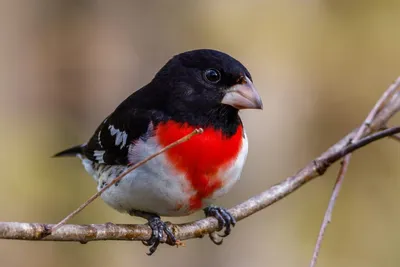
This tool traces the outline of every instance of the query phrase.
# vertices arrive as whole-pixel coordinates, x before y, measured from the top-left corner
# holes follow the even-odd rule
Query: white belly
[[[126,175],[120,182],[106,190],[101,197],[106,203],[115,209],[122,212],[129,212],[133,210],[139,210],[158,214],[162,216],[180,216],[187,215],[193,212],[190,208],[190,198],[196,194],[189,181],[185,178],[184,174],[175,171],[173,167],[169,165],[163,153],[135,170]],[[219,190],[215,191],[209,199],[204,199],[203,204],[203,208],[213,202],[212,201],[228,192],[239,179],[247,156],[248,146],[246,135],[243,139],[242,146],[237,158],[223,170],[218,175],[222,181],[223,186]],[[87,159],[83,159],[83,164],[88,172],[93,176],[98,185],[96,189],[100,190],[103,186],[111,181],[117,176],[126,170],[127,166],[113,166],[109,168],[102,165],[98,165]],[[154,138],[150,138],[145,142],[135,144],[134,149],[131,149],[129,153],[131,162],[136,162],[153,154],[161,149]]]

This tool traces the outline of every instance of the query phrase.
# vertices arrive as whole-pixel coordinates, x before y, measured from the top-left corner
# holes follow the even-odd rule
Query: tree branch
[[[381,138],[400,132],[400,127],[395,127],[379,132],[352,144],[350,142],[354,137],[358,129],[354,130],[300,170],[294,175],[288,178],[264,192],[230,209],[229,212],[239,221],[267,207],[292,193],[308,182],[319,176],[323,175],[330,166],[341,158],[357,149]],[[0,222],[0,239],[40,240],[47,241],[76,241],[84,243],[91,241],[108,240],[135,240],[144,241],[149,239],[151,235],[151,229],[145,225],[116,225],[112,224],[92,225],[76,225],[68,224],[64,225],[49,235],[46,235],[48,229],[50,229],[55,225],[35,223]],[[178,240],[184,240],[201,237],[218,230],[218,221],[212,217],[184,224],[177,225],[171,224],[172,229]],[[380,129],[385,126],[391,117],[400,110],[400,92],[397,90],[372,120],[362,136],[363,137]]]
[[[326,229],[328,225],[331,221],[333,209],[335,204],[341,188],[350,163],[351,153],[348,153],[344,158],[341,163],[341,165],[329,203],[326,211],[324,217],[317,240],[311,262],[309,267],[314,267],[316,264],[318,256]],[[357,131],[354,137],[350,142],[351,144],[360,140],[365,132],[368,128],[373,120],[377,115],[384,105],[397,90],[400,83],[400,76],[384,93],[378,101],[370,112],[361,126]]]

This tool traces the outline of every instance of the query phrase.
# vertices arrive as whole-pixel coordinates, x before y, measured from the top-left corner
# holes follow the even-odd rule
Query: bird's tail
[[[82,154],[84,145],[77,145],[79,146],[75,146],[62,151],[54,155],[53,157],[57,157],[72,156],[76,156],[80,154]]]

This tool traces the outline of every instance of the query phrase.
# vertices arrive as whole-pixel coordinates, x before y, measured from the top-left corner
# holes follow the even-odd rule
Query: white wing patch
[[[94,150],[93,156],[95,157],[96,161],[99,161],[97,162],[101,164],[105,163],[104,160],[103,156],[104,156],[105,151],[103,150]]]
[[[118,129],[117,129],[112,125],[111,125],[107,128],[110,130],[111,136],[115,136],[115,144],[116,146],[120,146],[121,150],[126,144],[128,135],[127,134],[125,131],[121,131]]]
[[[101,129],[98,133],[98,137],[97,135],[98,141],[98,143],[102,149],[103,147],[103,146],[101,142]]]

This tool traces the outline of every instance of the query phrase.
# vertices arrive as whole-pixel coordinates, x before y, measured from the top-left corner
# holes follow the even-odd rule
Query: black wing
[[[129,147],[133,144],[140,138],[145,140],[153,135],[152,130],[160,121],[165,119],[164,107],[165,103],[164,91],[159,89],[156,84],[150,83],[134,93],[122,102],[113,113],[104,120],[99,126],[87,144],[70,148],[55,155],[58,156],[69,156],[78,154],[82,154],[89,159],[100,164],[117,165],[129,165],[128,156]]]
[[[152,124],[152,112],[148,110],[140,110],[132,108],[130,109],[122,108],[115,111],[101,123],[90,140],[83,148],[83,154],[89,159],[95,162],[110,165],[128,165],[128,152],[130,145],[140,138],[147,139],[152,134],[151,131],[152,127],[148,127]]]

